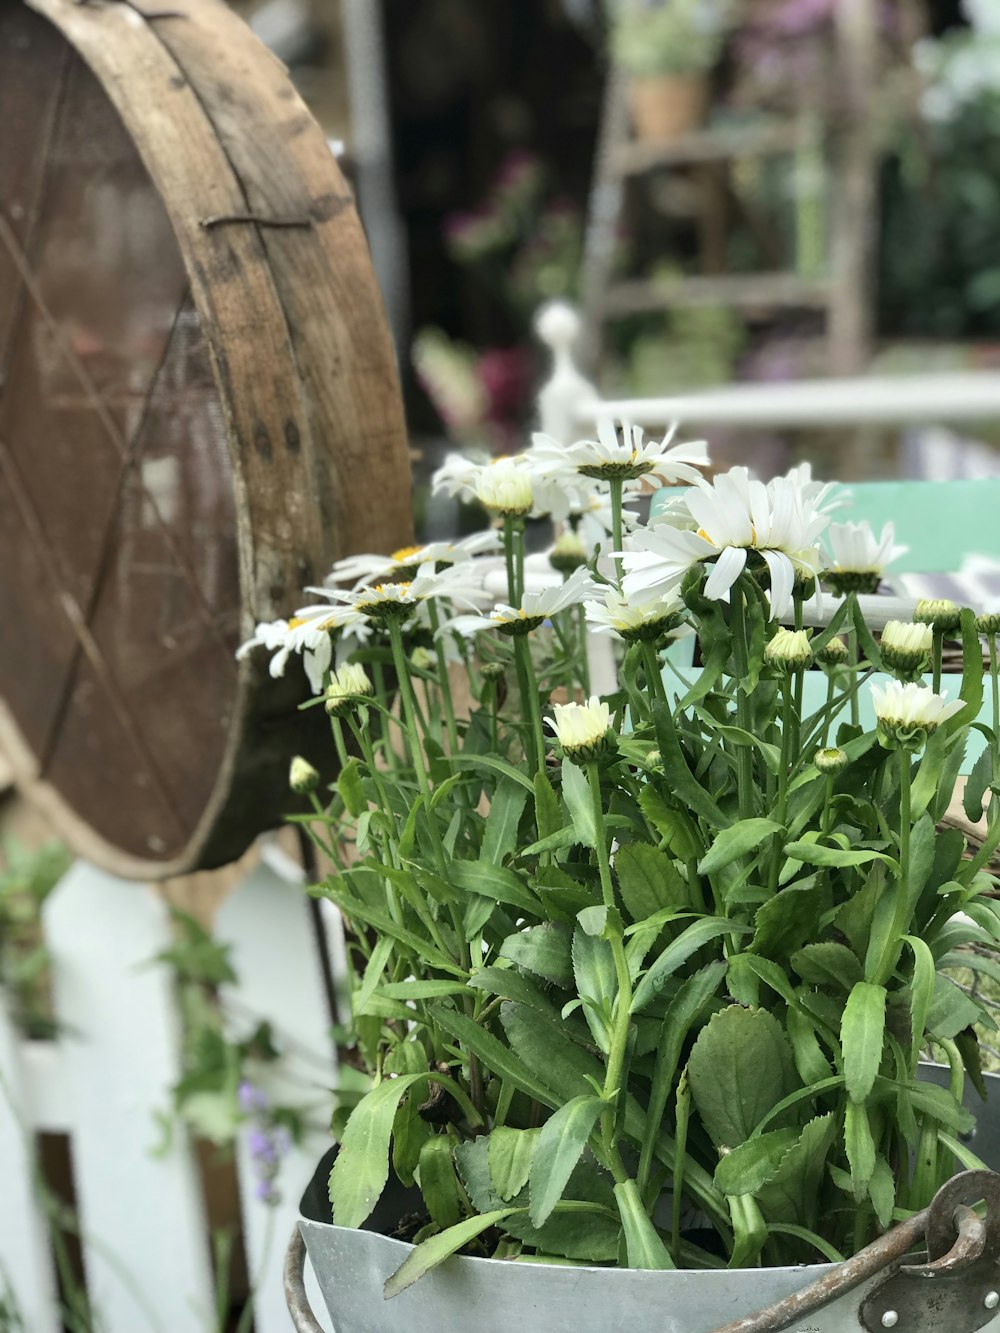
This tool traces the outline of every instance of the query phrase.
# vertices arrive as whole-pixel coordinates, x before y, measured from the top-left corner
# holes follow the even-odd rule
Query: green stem
[[[401,627],[397,621],[391,619],[387,624],[406,725],[407,743],[418,786],[423,799],[439,874],[446,878],[446,865],[438,827],[434,812],[431,808],[431,793],[424,753],[420,743],[416,720],[416,705],[402,641]]]
[[[622,507],[623,482],[621,478],[611,478],[609,483],[612,515],[612,538],[615,551],[622,551],[624,543],[624,537]],[[616,558],[614,562],[616,571],[617,587],[620,592],[623,579],[623,563],[621,558]]]
[[[988,641],[992,702],[992,725],[993,729],[992,748],[993,757],[992,766],[992,780],[994,786],[1000,785],[1000,678],[998,672],[997,640],[995,635],[988,635]],[[997,818],[999,798],[995,792],[991,796],[988,809],[990,820]]]
[[[509,520],[512,525],[513,533],[514,573],[515,578],[516,600],[513,604],[517,607],[521,606],[524,594],[524,522],[523,517]]]
[[[438,681],[445,714],[449,751],[453,756],[459,751],[457,724],[453,704],[444,645],[438,634],[439,626],[439,615],[436,602],[433,598],[428,600],[429,615],[436,653]]]
[[[911,777],[912,757],[907,749],[899,749],[898,754],[900,793],[899,836],[899,859],[900,871],[896,888],[896,901],[893,924],[876,980],[876,984],[886,985],[900,954],[902,936],[906,933],[909,911],[910,841],[911,827]]]
[[[584,608],[581,604],[576,609],[575,613],[577,618],[579,645],[578,649],[579,657],[580,676],[584,699],[589,699],[591,690],[589,664],[586,614]]]
[[[532,763],[532,775],[545,769],[545,744],[538,688],[527,633],[513,636],[515,657],[521,682],[523,706],[530,721],[533,738],[532,746],[526,748]]]
[[[935,693],[940,692],[942,671],[943,648],[944,634],[938,627],[934,625],[932,644],[932,687]]]
[[[851,628],[847,636],[852,683],[857,680],[859,661],[859,651],[858,638],[856,629]],[[850,695],[851,723],[855,728],[860,725],[860,709],[857,690],[853,690]]]
[[[751,729],[750,698],[743,687],[748,675],[749,648],[747,640],[743,581],[741,576],[733,586],[731,594],[733,645],[736,673],[735,686],[738,727],[749,733]],[[737,791],[740,819],[750,818],[752,814],[753,759],[749,745],[736,746],[737,772]]]
[[[794,707],[794,681],[791,673],[786,673],[782,680],[782,710],[780,758],[777,779],[777,801],[775,809],[775,821],[783,826],[786,820],[790,761],[793,750],[792,719]],[[773,835],[769,874],[769,892],[773,896],[777,891],[784,839],[783,833]]]
[[[331,729],[337,753],[341,770],[348,764],[349,758],[343,733],[342,723],[340,717],[330,717]]]
[[[508,518],[503,521],[502,532],[508,589],[508,596],[510,605],[516,608],[520,605],[517,593],[517,582],[515,573],[513,520]]]
[[[640,644],[642,657],[647,677],[647,688],[649,692],[651,703],[653,696],[666,703],[666,694],[662,676],[662,669],[654,646],[651,642],[643,640]]]

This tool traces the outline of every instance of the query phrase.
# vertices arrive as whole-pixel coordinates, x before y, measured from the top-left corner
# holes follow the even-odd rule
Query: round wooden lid
[[[307,584],[345,552],[400,546],[411,527],[408,455],[394,355],[360,223],[327,144],[281,67],[219,0],[33,1],[31,6],[0,2],[0,687],[0,740],[26,793],[46,806],[77,851],[117,873],[141,879],[176,874],[229,861],[286,809],[289,755],[309,748],[316,715],[299,713],[301,671],[275,684],[261,653],[237,664],[233,652],[258,621],[289,615]]]

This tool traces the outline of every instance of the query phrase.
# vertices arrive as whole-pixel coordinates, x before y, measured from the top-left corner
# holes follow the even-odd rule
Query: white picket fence
[[[69,1135],[89,1298],[103,1333],[215,1333],[209,1235],[199,1174],[191,1143],[179,1132],[163,1155],[152,1152],[160,1137],[154,1113],[167,1107],[179,1072],[180,1026],[170,967],[151,961],[172,942],[167,907],[153,888],[119,880],[78,861],[44,904],[43,930],[51,961],[55,1015],[62,1034],[54,1042],[26,1041],[17,1036],[0,1002],[0,1292],[8,1287],[28,1333],[58,1333],[60,1326],[53,1259],[35,1182],[35,1135],[46,1132]],[[265,1091],[275,1103],[300,1106],[315,1126],[285,1160],[279,1179],[283,1201],[269,1206],[253,1198],[254,1172],[245,1142],[236,1150],[244,1249],[255,1290],[255,1333],[289,1333],[291,1325],[282,1294],[281,1267],[300,1195],[329,1139],[325,1132],[336,1068],[326,990],[310,912],[297,867],[273,847],[219,909],[214,935],[228,944],[239,981],[222,1000],[247,1031],[267,1018],[284,1053]],[[335,921],[328,922],[335,956],[342,945]]]

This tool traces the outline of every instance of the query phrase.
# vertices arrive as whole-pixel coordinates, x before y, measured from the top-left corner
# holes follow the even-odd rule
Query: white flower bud
[[[523,517],[530,513],[534,503],[530,473],[509,460],[502,460],[483,470],[477,481],[476,497],[483,506],[492,513],[505,517]]]
[[[554,706],[554,717],[545,721],[554,731],[557,740],[568,757],[581,764],[593,759],[606,748],[608,732],[610,727],[610,707],[596,696],[592,696],[585,704],[571,703]]]
[[[351,711],[356,705],[356,697],[371,695],[373,691],[372,683],[361,664],[347,663],[338,670],[332,673],[329,685],[327,686],[325,708],[329,715],[336,717]]]
[[[881,636],[881,653],[883,661],[893,672],[903,677],[911,675],[923,668],[931,651],[933,642],[933,633],[930,623],[911,623],[891,620],[886,623]]]
[[[316,790],[320,781],[320,775],[316,768],[302,756],[295,756],[291,762],[289,776],[289,787],[298,794],[308,794]]]
[[[804,667],[811,661],[812,652],[808,636],[804,630],[790,630],[781,626],[765,647],[764,656],[766,663],[780,668],[791,669]]]

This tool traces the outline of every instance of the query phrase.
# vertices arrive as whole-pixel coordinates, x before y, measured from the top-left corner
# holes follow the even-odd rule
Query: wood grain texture
[[[123,124],[167,211],[207,347],[226,430],[238,527],[239,586],[234,592],[244,635],[259,621],[286,615],[300,602],[302,586],[323,576],[333,559],[352,551],[394,548],[409,540],[412,520],[408,452],[394,353],[365,241],[351,198],[322,134],[279,64],[220,0],[178,0],[168,6],[112,0],[28,0],[94,73]],[[239,664],[223,759],[211,793],[184,846],[159,859],[124,850],[74,814],[37,749],[25,741],[25,723],[0,701],[0,737],[23,789],[49,812],[80,852],[119,875],[146,880],[224,863],[239,855],[260,830],[278,821],[286,804],[287,757],[310,746],[302,715],[296,715],[297,686],[274,687],[260,658]],[[203,760],[191,752],[192,773]]]

